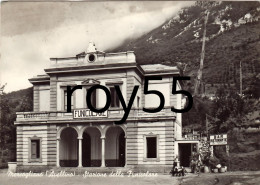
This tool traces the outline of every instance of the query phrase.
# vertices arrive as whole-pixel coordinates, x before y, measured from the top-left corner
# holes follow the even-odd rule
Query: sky
[[[102,51],[121,45],[126,39],[133,38],[137,38],[143,34],[148,32],[159,26],[172,17],[183,7],[194,4],[194,2],[188,1],[141,1],[127,1],[101,1],[97,2],[1,2],[1,34],[0,85],[7,83],[4,91],[9,92],[33,86],[29,83],[28,79],[39,74],[44,74],[44,68],[48,68],[50,58],[61,57],[70,57],[80,53],[86,50],[89,42],[94,42],[98,51]]]

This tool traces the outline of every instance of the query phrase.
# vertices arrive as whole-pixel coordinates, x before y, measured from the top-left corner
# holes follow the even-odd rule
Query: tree
[[[242,122],[242,121],[245,116],[250,110],[250,102],[246,99],[241,96],[237,93],[231,90],[231,91],[224,89],[224,87],[220,87],[217,91],[216,95],[216,99],[214,101],[213,106],[211,112],[211,116],[215,119],[211,119],[214,120],[210,123],[214,125],[214,126],[211,132],[216,133],[221,133],[226,132],[236,126],[239,126]]]

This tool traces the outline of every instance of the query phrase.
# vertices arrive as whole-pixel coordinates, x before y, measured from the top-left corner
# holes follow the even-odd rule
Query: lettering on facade
[[[105,118],[109,115],[107,115],[107,111],[102,112],[100,113],[91,111],[90,109],[76,109],[78,110],[74,110],[73,113],[73,118]]]

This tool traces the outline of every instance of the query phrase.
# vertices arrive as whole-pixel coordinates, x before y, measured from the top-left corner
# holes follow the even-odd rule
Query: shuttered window
[[[31,140],[31,159],[39,159],[40,157],[40,140]]]
[[[29,137],[28,150],[28,162],[31,163],[35,163],[33,162],[39,163],[37,162],[42,162],[41,149],[42,146],[41,145],[42,138],[36,137],[38,136],[34,136],[30,138]]]

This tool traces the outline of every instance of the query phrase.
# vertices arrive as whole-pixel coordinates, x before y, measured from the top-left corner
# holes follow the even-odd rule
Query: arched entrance
[[[101,134],[98,128],[93,127],[89,127],[85,129],[83,133],[82,148],[82,163],[83,167],[100,167],[101,165],[101,138],[100,140]]]
[[[60,166],[63,167],[77,167],[78,165],[78,142],[77,138],[78,136],[77,131],[73,128],[69,127],[62,130],[60,137],[60,152],[59,150],[60,156]]]
[[[82,166],[85,167],[90,167],[91,165],[91,139],[90,135],[86,132],[83,132],[82,148]]]
[[[117,126],[115,127],[110,127],[106,132],[105,147],[106,145],[105,158],[105,162],[107,167],[124,167],[125,165],[125,133],[123,129],[121,127]]]

